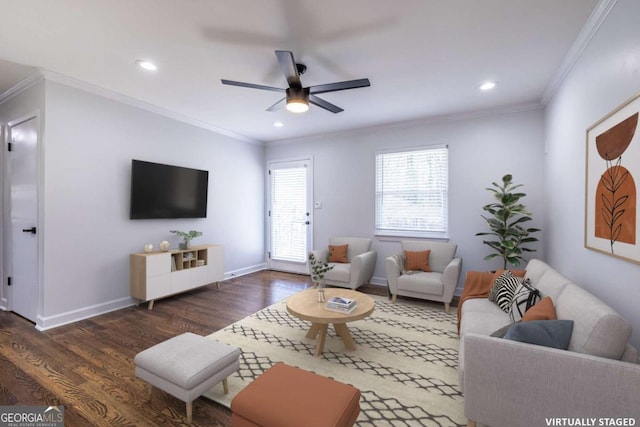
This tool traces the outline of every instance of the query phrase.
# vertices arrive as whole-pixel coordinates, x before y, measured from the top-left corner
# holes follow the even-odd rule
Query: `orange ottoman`
[[[269,369],[237,394],[231,402],[232,427],[349,427],[353,426],[360,412],[360,391],[355,387],[282,363],[278,363]]]

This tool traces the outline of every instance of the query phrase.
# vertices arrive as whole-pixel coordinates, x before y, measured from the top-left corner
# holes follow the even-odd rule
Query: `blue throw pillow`
[[[574,324],[574,320],[534,320],[536,321],[519,322],[512,325],[503,338],[506,339],[560,349],[567,350],[571,337]]]

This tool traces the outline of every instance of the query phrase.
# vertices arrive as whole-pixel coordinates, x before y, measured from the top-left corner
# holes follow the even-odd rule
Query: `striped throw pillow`
[[[504,273],[497,278],[489,294],[489,300],[494,301],[501,309],[507,313],[510,313],[511,304],[517,289],[522,284],[523,278],[515,277],[508,269]]]

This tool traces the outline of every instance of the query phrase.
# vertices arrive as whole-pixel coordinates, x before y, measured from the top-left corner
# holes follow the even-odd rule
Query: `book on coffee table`
[[[327,301],[327,306],[331,306],[339,308],[349,308],[355,305],[356,303],[357,302],[353,299],[343,297],[335,296],[331,298]]]
[[[348,314],[352,312],[357,308],[357,304],[354,303],[352,306],[348,307],[340,307],[333,305],[327,304],[326,309],[330,311]]]

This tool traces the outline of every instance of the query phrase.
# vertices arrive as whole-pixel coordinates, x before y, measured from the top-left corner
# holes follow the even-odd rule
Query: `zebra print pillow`
[[[511,271],[509,270],[504,270],[501,275],[498,276],[494,281],[490,290],[488,297],[489,300],[495,302],[496,300],[496,294],[499,289],[503,286],[504,282],[504,280],[508,277],[512,277],[513,275]]]
[[[522,283],[523,279],[515,276],[508,269],[504,273],[497,278],[489,294],[489,300],[494,301],[501,309],[507,313],[509,313],[511,307],[511,303],[518,288]]]

